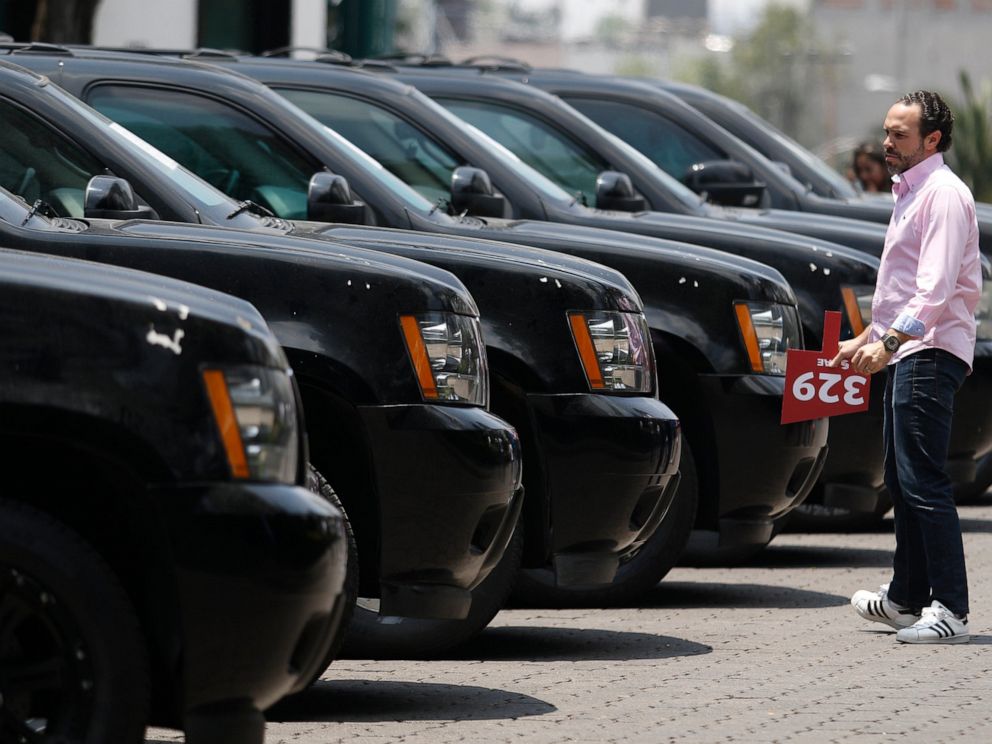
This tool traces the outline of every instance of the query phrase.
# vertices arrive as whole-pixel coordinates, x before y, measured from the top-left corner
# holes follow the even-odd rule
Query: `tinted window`
[[[619,102],[565,97],[568,103],[600,125],[637,149],[663,170],[677,178],[682,178],[692,164],[708,160],[725,159],[726,155],[660,114]]]
[[[90,93],[88,101],[92,106],[168,155],[220,190],[237,200],[249,199],[270,209],[278,216],[289,219],[305,219],[307,214],[307,193],[310,177],[319,169],[256,120],[230,106],[199,95],[169,90],[149,90],[131,86],[100,86]]]
[[[276,89],[279,93],[325,125],[331,128],[378,161],[387,169],[432,202],[449,197],[452,170],[463,164],[432,138],[400,117],[373,103],[334,93],[281,89]]]
[[[452,112],[484,132],[508,149],[533,168],[572,194],[582,192],[588,204],[595,204],[596,180],[599,173],[608,169],[608,164],[594,153],[581,146],[536,117],[512,108],[488,103],[438,98],[439,102]]]
[[[32,203],[39,198],[45,201],[61,216],[83,218],[85,187],[91,177],[107,172],[98,161],[68,139],[47,125],[40,119],[8,101],[0,99],[0,117],[5,129],[3,143],[0,147],[0,186]]]

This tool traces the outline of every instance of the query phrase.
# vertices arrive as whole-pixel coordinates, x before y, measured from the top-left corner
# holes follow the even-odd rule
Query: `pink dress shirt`
[[[937,153],[893,178],[894,209],[887,231],[873,299],[870,341],[878,340],[889,327],[911,336],[892,357],[890,365],[924,348],[940,348],[952,353],[972,367],[976,337],[975,311],[981,295],[982,284],[978,230],[974,199],[968,188],[945,164],[941,153]]]

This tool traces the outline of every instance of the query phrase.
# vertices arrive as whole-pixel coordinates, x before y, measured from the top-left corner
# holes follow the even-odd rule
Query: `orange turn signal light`
[[[242,479],[251,477],[238,424],[223,371],[209,369],[203,371],[203,377],[215,419],[218,425],[228,461],[233,477]]]
[[[735,304],[735,310],[739,327],[740,328],[749,359],[753,371],[760,373],[764,372],[764,366],[761,355],[757,336],[754,329],[748,304],[741,302]]]
[[[416,317],[409,315],[401,315],[400,322],[407,348],[424,398],[433,400],[439,397],[423,337]]]
[[[844,305],[852,330],[855,336],[860,335],[864,330],[864,325],[859,305],[854,290],[849,287],[842,287],[841,291]]]
[[[590,387],[595,390],[606,388],[595,349],[586,319],[583,314],[577,313],[569,314],[569,321],[578,352]]]

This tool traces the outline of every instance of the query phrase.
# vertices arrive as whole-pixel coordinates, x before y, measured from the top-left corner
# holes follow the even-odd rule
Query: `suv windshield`
[[[185,165],[213,186],[238,200],[249,200],[265,207],[281,218],[306,219],[309,181],[312,174],[323,168],[255,118],[226,103],[197,94],[173,90],[149,89],[133,86],[101,85],[90,94],[89,101],[94,107],[131,129]],[[313,122],[316,136],[334,141],[337,153],[363,171],[371,173],[392,191],[403,197],[410,207],[427,213],[432,205],[385,171],[382,166],[336,134]],[[304,113],[292,106],[289,114],[309,120]]]
[[[760,132],[766,137],[774,140],[800,162],[804,163],[826,181],[833,190],[838,198],[856,199],[859,195],[850,182],[821,159],[770,123],[761,118],[744,105],[735,103],[727,105],[741,118],[743,123],[752,127],[755,134]],[[723,126],[749,144],[762,151],[759,145],[740,122],[735,122],[732,116],[726,118],[721,122]]]
[[[596,153],[536,116],[511,106],[488,102],[438,98],[439,102],[451,112],[477,127],[504,145],[527,163],[571,193],[581,193],[589,204],[595,203],[596,180],[600,172],[611,168],[610,164]],[[671,178],[670,191],[691,210],[699,210],[700,198]],[[625,150],[626,157],[643,161],[645,166],[654,169],[653,164],[636,150],[608,132],[601,131],[601,136],[608,138],[617,148]],[[572,112],[573,116],[585,118],[580,112]],[[597,127],[593,121],[587,120],[590,127]]]
[[[130,153],[178,189],[185,200],[214,223],[247,228],[260,227],[261,223],[256,216],[244,212],[229,220],[228,216],[238,209],[238,204],[181,166],[175,161],[125,128],[103,116],[55,86],[50,85],[45,87],[48,94],[58,99],[62,105],[72,110],[73,114],[84,118],[100,132],[108,129],[117,145],[127,147]],[[82,217],[81,213],[70,216]]]
[[[461,165],[469,165],[438,138],[376,103],[344,94],[330,92],[276,88],[277,92],[327,126],[339,132],[432,202],[449,198],[452,170]],[[507,168],[549,199],[567,203],[571,197],[548,179],[522,162],[518,157],[474,127],[459,119],[418,91],[411,91],[410,95],[420,104],[452,125],[468,133],[482,144],[493,158],[500,159]]]

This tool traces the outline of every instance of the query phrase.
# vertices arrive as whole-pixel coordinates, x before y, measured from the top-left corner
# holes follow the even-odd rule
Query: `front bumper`
[[[992,366],[992,342],[985,341],[977,343],[972,372],[965,380],[955,397],[955,401],[947,466],[947,472],[955,484],[969,484],[976,479],[979,460],[992,451]]]
[[[226,483],[153,487],[152,491],[165,517],[174,558],[181,628],[180,650],[180,705],[185,716],[197,716],[197,711],[247,707],[262,711],[314,674],[338,632],[344,604],[341,592],[347,568],[347,546],[341,513],[303,487],[276,484]]]
[[[822,473],[805,503],[822,505],[832,509],[841,509],[848,512],[874,514],[882,505],[891,503],[884,485],[884,464],[883,433],[885,374],[873,376],[869,398],[869,409],[864,412],[833,417],[830,421],[828,439],[829,452]]]
[[[774,521],[804,501],[822,471],[827,453],[828,421],[823,419],[780,425],[784,378],[752,375],[701,375],[700,380],[712,419],[716,450],[716,494],[700,493],[701,504],[708,499],[717,499],[716,518],[709,524],[698,524],[696,528],[717,533],[712,544],[718,548],[734,548],[767,543],[772,538]],[[696,543],[702,536],[693,536]]]
[[[432,405],[401,405],[384,407],[358,407],[369,440],[376,443],[372,466],[379,499],[380,561],[380,614],[392,616],[461,619],[467,615],[471,602],[471,589],[483,580],[502,555],[510,539],[522,506],[522,459],[517,432],[503,420],[479,408]]]
[[[662,520],[672,502],[679,459],[680,436],[678,420],[669,408],[655,398],[610,396],[590,394],[528,394],[527,401],[539,461],[532,470],[528,459],[528,473],[539,473],[540,484],[528,480],[528,499],[540,498],[547,503],[548,523],[544,536],[544,555],[550,558],[558,585],[607,584],[614,580],[621,553],[635,543],[648,539]]]

